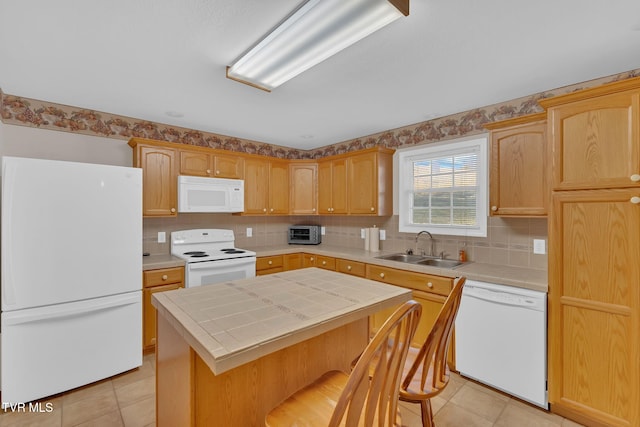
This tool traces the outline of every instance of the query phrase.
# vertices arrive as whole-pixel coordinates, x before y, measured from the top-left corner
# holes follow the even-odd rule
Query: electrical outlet
[[[158,232],[157,238],[157,242],[160,243],[165,243],[166,241],[166,232]]]
[[[380,229],[379,232],[379,240],[384,241],[382,240],[386,240],[386,230]]]
[[[533,253],[536,254],[545,254],[546,252],[546,241],[543,239],[534,239],[533,242]]]
[[[325,235],[326,234],[326,230],[324,226],[321,226],[321,235]]]
[[[251,227],[247,227],[246,230],[246,236],[248,237],[252,237],[252,229]]]

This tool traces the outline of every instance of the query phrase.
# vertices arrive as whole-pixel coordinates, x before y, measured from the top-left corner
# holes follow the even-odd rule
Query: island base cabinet
[[[188,426],[263,426],[266,414],[288,396],[329,370],[339,370],[349,372],[352,361],[361,353],[368,342],[368,320],[364,318],[294,345],[279,350],[218,375],[214,374],[208,366],[163,317],[158,316],[157,378],[156,421],[158,427]]]

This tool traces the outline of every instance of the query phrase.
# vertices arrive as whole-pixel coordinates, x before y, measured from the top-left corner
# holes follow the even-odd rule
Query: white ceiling
[[[411,0],[411,13],[272,91],[267,93],[225,78],[225,68],[300,4],[303,0],[119,0],[99,1],[65,0],[0,0],[0,87],[5,93],[300,149],[319,147],[596,78],[640,68],[640,0]],[[172,117],[166,113],[179,112],[183,117]]]

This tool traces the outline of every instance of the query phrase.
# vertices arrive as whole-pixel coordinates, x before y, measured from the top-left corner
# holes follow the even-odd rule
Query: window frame
[[[427,230],[433,234],[457,236],[487,237],[488,205],[489,205],[488,194],[489,161],[488,156],[488,133],[462,138],[398,150],[398,164],[399,168],[398,181],[398,198],[399,232],[405,232],[416,233],[423,230]],[[413,162],[422,159],[429,159],[467,152],[478,150],[478,168],[476,202],[476,226],[463,226],[428,224],[415,224],[411,222],[411,214],[413,199]]]

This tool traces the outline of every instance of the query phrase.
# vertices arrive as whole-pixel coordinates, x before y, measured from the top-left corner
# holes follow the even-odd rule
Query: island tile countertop
[[[412,298],[410,290],[336,272],[315,268],[307,268],[234,281],[157,293],[153,295],[153,305],[157,308],[159,316],[165,317],[185,340],[198,354],[216,375],[265,355],[300,342],[330,330],[368,316],[385,308],[397,305]]]
[[[303,252],[384,266],[397,269],[454,278],[464,276],[469,279],[529,289],[548,293],[548,280],[547,271],[543,270],[492,264],[469,262],[456,268],[445,268],[429,266],[379,259],[377,257],[394,253],[388,251],[372,252],[361,249],[348,248],[337,246],[328,246],[322,245],[293,245],[246,248],[256,252],[258,257],[281,255],[299,252]]]

